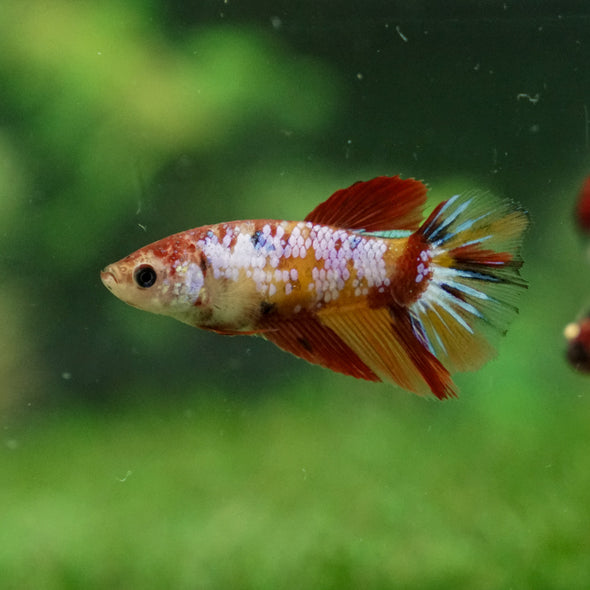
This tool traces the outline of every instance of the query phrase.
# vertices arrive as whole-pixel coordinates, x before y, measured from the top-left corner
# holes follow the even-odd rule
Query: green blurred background
[[[3,0],[0,15],[0,236],[3,283],[0,338],[0,571],[4,588],[590,588],[590,382],[565,364],[562,328],[590,305],[590,282],[586,246],[573,228],[572,209],[580,184],[590,172],[590,12],[584,2],[485,2],[348,2],[238,0],[94,2]],[[100,285],[99,269],[144,244],[182,229],[225,220],[261,217],[299,219],[338,188],[378,175],[399,173],[428,181],[433,202],[476,186],[514,199],[530,210],[533,221],[524,250],[529,288],[496,360],[477,373],[457,376],[462,398],[446,403],[429,402],[389,386],[364,383],[311,366],[258,339],[220,337],[124,306]]]

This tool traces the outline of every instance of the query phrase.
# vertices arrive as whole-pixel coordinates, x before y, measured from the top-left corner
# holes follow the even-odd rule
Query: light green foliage
[[[20,305],[25,324],[35,326],[33,335],[24,328],[20,338],[4,345],[16,349],[20,366],[34,367],[34,372],[55,376],[88,363],[98,367],[107,348],[99,347],[90,354],[72,342],[72,326],[99,337],[105,327],[97,300],[113,305],[97,282],[100,268],[147,242],[176,231],[201,224],[218,206],[231,218],[235,203],[250,203],[258,197],[259,184],[246,190],[238,172],[222,186],[232,162],[244,151],[243,144],[259,134],[282,138],[295,134],[317,134],[324,130],[337,106],[335,73],[319,61],[290,53],[280,39],[253,27],[237,27],[222,22],[189,28],[173,36],[167,35],[157,6],[141,2],[123,3],[59,2],[5,2],[0,13],[0,82],[5,123],[0,129],[0,248],[9,280],[16,280],[20,291],[28,294],[28,305]],[[67,367],[54,368],[52,359],[32,356],[31,339],[40,350],[58,351],[53,342],[63,342]],[[37,394],[24,389],[10,377],[0,399],[28,398]],[[159,190],[159,178],[173,175],[174,165],[180,170],[179,187]],[[206,170],[197,177],[183,177],[183,161],[191,165],[202,160]],[[259,166],[274,148],[273,144],[256,146]],[[110,341],[118,330],[124,339],[129,333],[122,323],[107,329]],[[162,334],[152,342],[170,352],[171,346]]]
[[[296,392],[300,387],[280,389],[273,400],[256,402],[211,396],[208,402],[187,399],[177,404],[130,408],[115,415],[60,412],[33,430],[11,429],[0,462],[5,483],[0,489],[0,502],[5,508],[0,535],[0,567],[5,588],[102,588],[106,587],[177,588],[495,588],[584,588],[590,583],[588,550],[590,475],[585,467],[589,434],[581,415],[589,411],[587,400],[574,400],[550,416],[532,400],[523,404],[528,423],[507,423],[480,412],[475,402],[430,404],[414,398],[393,398],[387,388],[370,391],[359,382],[345,391],[323,394],[327,380],[303,383],[306,394]],[[521,393],[513,389],[495,397],[498,404]]]
[[[334,107],[333,75],[325,68],[305,58],[292,59],[275,39],[243,28],[221,26],[196,29],[173,42],[151,25],[155,16],[148,5],[57,1],[49,3],[6,2],[0,20],[0,72],[9,77],[6,93],[16,114],[27,117],[32,147],[56,176],[66,174],[68,180],[47,195],[42,223],[35,224],[36,239],[62,272],[77,272],[88,262],[87,249],[97,250],[113,231],[113,218],[136,210],[141,180],[148,183],[166,162],[186,151],[210,153],[230,149],[241,133],[269,124],[290,133],[312,132],[323,127]],[[27,202],[14,214],[24,214]]]

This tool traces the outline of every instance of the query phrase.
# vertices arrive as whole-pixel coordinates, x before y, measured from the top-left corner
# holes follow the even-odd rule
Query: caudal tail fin
[[[490,329],[503,333],[512,317],[517,313],[516,300],[526,283],[518,274],[522,263],[519,252],[523,234],[528,224],[528,215],[509,201],[497,201],[487,195],[455,196],[440,204],[436,208],[413,237],[429,245],[427,265],[424,272],[429,274],[428,285],[417,300],[408,307],[414,333],[420,342],[451,372],[477,369],[496,353],[488,339]]]

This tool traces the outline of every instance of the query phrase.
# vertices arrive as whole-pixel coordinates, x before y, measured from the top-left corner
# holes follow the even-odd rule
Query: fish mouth
[[[100,274],[101,280],[105,286],[110,290],[112,290],[113,286],[119,282],[115,273],[111,267],[107,267],[102,270]]]

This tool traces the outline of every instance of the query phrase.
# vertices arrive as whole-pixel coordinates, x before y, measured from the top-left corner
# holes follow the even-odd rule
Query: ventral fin
[[[295,320],[277,322],[276,326],[269,325],[261,335],[281,348],[311,363],[319,365],[344,374],[371,381],[379,381],[380,379],[358,356],[353,349],[329,328],[324,326],[313,316],[299,318]]]
[[[440,399],[456,396],[455,388],[449,373],[439,360],[424,346],[414,331],[409,313],[404,307],[384,307],[376,309],[358,309],[345,313],[325,311],[318,313],[318,318],[322,324],[333,331],[381,380],[396,383],[402,387],[420,395],[433,395]]]
[[[304,220],[318,224],[330,225],[348,229],[364,230],[369,232],[392,229],[416,231],[422,219],[422,212],[426,199],[427,188],[422,182],[412,179],[402,179],[398,176],[390,177],[381,176],[365,182],[358,182],[347,188],[337,191],[328,199],[316,207]]]

